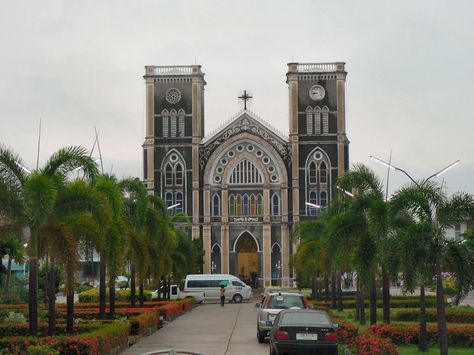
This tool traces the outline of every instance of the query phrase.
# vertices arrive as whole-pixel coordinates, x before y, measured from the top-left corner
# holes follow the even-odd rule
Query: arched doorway
[[[237,255],[237,271],[238,275],[244,282],[255,287],[258,277],[259,258],[258,251],[258,246],[256,241],[252,235],[248,232],[244,232],[238,239],[235,246],[235,251]]]
[[[214,244],[212,248],[211,261],[211,273],[215,273],[217,274],[221,273],[221,250],[219,245],[218,244]]]

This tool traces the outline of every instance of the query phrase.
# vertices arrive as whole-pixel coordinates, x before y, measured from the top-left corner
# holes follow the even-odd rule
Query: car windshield
[[[283,315],[280,321],[280,325],[302,325],[315,326],[320,325],[327,326],[331,326],[331,322],[328,316],[324,314],[320,313],[310,312],[291,312]]]
[[[300,295],[272,295],[268,305],[268,308],[273,309],[288,309],[293,307],[304,308],[304,306],[302,298]]]

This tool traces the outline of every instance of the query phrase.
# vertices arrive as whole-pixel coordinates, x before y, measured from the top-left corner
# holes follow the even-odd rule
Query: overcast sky
[[[80,145],[91,148],[94,141],[94,127],[98,128],[105,169],[119,176],[141,176],[141,145],[144,140],[144,65],[201,64],[206,75],[205,124],[207,133],[239,111],[238,94],[243,89],[250,90],[254,97],[251,110],[283,132],[288,132],[288,96],[285,76],[288,62],[323,62],[344,61],[348,72],[346,115],[351,164],[361,162],[371,167],[385,179],[386,170],[370,159],[371,154],[387,160],[392,150],[392,163],[405,169],[415,178],[426,177],[459,159],[462,163],[443,175],[449,193],[463,190],[474,194],[472,179],[474,174],[473,137],[474,115],[471,107],[474,73],[474,1],[336,1],[155,1],[0,1],[0,142],[14,148],[30,167],[35,167],[39,121],[42,117],[41,165],[55,150],[68,145]],[[390,191],[394,190],[409,180],[400,173],[391,174]]]

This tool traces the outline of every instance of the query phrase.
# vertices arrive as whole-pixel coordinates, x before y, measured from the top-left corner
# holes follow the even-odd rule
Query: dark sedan
[[[328,354],[332,355],[338,353],[338,347],[336,329],[337,325],[332,323],[330,316],[324,311],[305,309],[291,309],[281,311],[276,318],[270,333],[270,355],[293,354]]]

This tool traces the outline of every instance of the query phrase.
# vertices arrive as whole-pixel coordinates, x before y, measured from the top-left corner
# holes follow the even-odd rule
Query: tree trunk
[[[338,297],[337,300],[337,307],[338,311],[343,311],[343,298],[341,281],[341,273],[339,270],[336,275],[336,284]]]
[[[325,293],[324,300],[327,302],[329,302],[329,280],[327,275],[324,276],[324,281]]]
[[[48,282],[49,282],[48,291],[49,292],[48,299],[48,336],[54,336],[56,332],[56,310],[55,303],[56,299],[55,270],[55,264],[54,259],[51,259],[49,275]]]
[[[7,273],[6,274],[6,290],[9,291],[10,286],[11,274],[12,256],[10,255],[8,255]]]
[[[73,335],[74,315],[74,289],[69,289],[68,287],[67,294],[67,334],[71,335],[72,333]]]
[[[131,308],[134,308],[136,305],[136,289],[135,278],[136,280],[135,271],[135,266],[133,262],[132,261],[131,268]]]
[[[420,286],[420,303],[419,326],[419,339],[418,350],[422,352],[424,352],[428,350],[427,339],[427,333],[426,314],[426,310],[425,289],[425,285],[422,283]]]
[[[445,307],[444,292],[442,275],[442,271],[438,260],[437,271],[437,301],[438,331],[439,335],[440,355],[448,355],[448,344],[446,324]]]
[[[362,284],[361,284],[359,278],[358,280],[359,290],[358,294],[359,312],[359,320],[361,325],[365,325],[366,324],[365,307],[364,292]]]
[[[141,282],[140,280],[139,291],[139,299],[140,307],[144,308],[144,284],[143,279]]]
[[[370,324],[376,324],[377,322],[377,295],[376,278],[375,269],[371,271],[370,284],[370,296],[369,294],[370,300]]]
[[[355,319],[356,321],[360,321],[361,306],[360,303],[360,287],[359,280],[357,280],[356,284],[355,303]]]
[[[332,297],[331,304],[331,308],[335,309],[336,307],[336,297],[337,299],[336,291],[336,275],[334,271],[332,273],[331,279],[332,277],[331,284],[332,282],[331,289],[331,299]]]
[[[111,279],[111,282],[109,279],[109,319],[114,319],[115,317],[115,279]]]
[[[28,317],[29,325],[29,332],[31,336],[37,336],[38,330],[38,257],[31,257],[29,260],[30,265],[29,276],[29,319]]]
[[[169,275],[167,278],[167,300],[170,301],[171,291],[171,281]]]
[[[312,300],[316,300],[317,298],[317,283],[316,278],[314,275],[311,279],[311,291],[312,289],[311,298]]]
[[[99,318],[103,320],[106,319],[106,265],[105,258],[103,254],[102,255],[101,253],[100,258],[99,289]]]
[[[383,322],[386,323],[390,323],[390,278],[388,273],[385,267],[383,265],[382,267],[382,282],[383,292],[382,290],[383,296],[382,294],[383,300]]]

